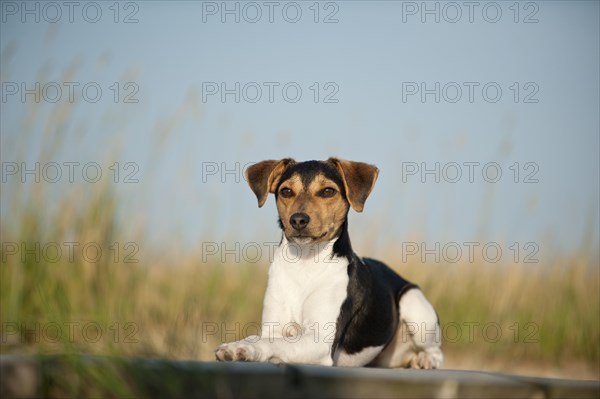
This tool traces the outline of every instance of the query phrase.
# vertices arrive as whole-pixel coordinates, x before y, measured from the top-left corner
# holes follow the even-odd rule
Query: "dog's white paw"
[[[443,356],[441,352],[437,347],[435,350],[423,351],[414,354],[412,358],[409,363],[411,368],[420,369],[430,369],[441,368],[443,361]]]
[[[262,354],[258,346],[245,340],[239,341],[220,345],[215,351],[216,359],[220,361],[261,361]]]

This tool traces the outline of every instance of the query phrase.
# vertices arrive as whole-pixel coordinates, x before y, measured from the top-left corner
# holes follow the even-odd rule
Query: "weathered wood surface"
[[[229,363],[112,358],[88,356],[62,356],[40,357],[8,356],[0,356],[0,397],[133,397],[164,398],[168,397],[209,398],[433,398],[600,398],[600,382],[526,377],[492,373],[452,370],[412,370],[356,368],[350,369],[297,365],[279,365],[252,363]]]

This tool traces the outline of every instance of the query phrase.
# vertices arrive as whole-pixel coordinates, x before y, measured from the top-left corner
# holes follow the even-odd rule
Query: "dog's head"
[[[288,240],[301,244],[308,244],[328,241],[339,235],[341,227],[345,222],[350,206],[359,213],[363,210],[364,204],[374,185],[378,175],[378,170],[375,166],[364,163],[329,158],[325,161],[316,161],[296,162],[292,159],[262,161],[246,169],[246,178],[251,188],[257,197],[259,207],[263,206],[269,193],[275,194],[280,224]]]

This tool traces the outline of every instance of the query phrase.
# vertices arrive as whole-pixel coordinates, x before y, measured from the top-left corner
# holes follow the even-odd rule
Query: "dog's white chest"
[[[333,331],[343,302],[347,296],[348,275],[347,270],[348,262],[346,258],[332,257],[333,243],[320,244],[319,246],[301,246],[287,242],[284,237],[282,244],[275,250],[274,259],[269,271],[269,277],[263,311],[263,323],[277,323],[283,325],[294,323],[300,325],[304,331],[309,330],[320,330],[327,328]]]

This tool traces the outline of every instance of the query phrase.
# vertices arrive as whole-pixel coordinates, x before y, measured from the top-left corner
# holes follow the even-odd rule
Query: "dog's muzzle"
[[[308,224],[310,221],[310,217],[305,213],[294,213],[290,218],[290,225],[295,229],[293,230],[299,231],[303,230]]]

